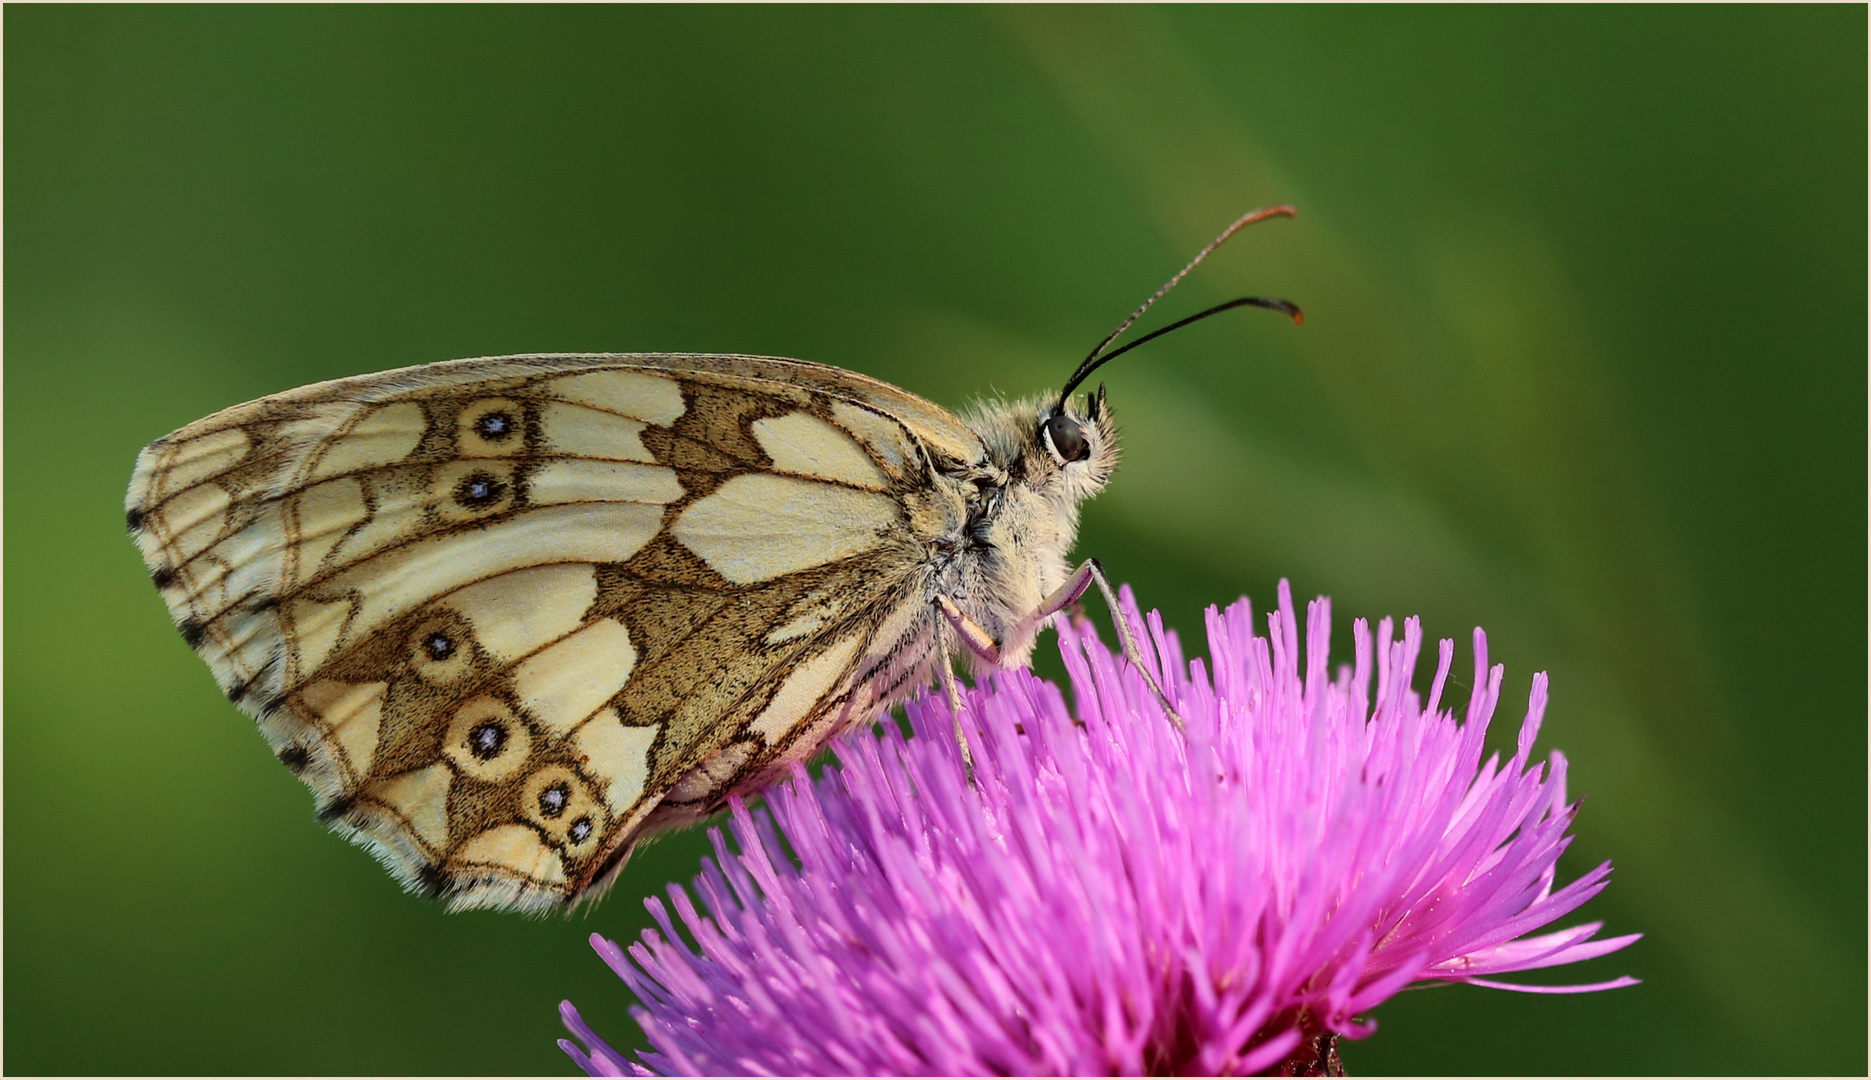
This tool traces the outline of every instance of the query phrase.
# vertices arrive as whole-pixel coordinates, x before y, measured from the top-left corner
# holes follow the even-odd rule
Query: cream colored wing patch
[[[959,509],[928,498],[931,461],[973,460],[980,442],[951,416],[892,387],[817,365],[749,357],[577,356],[462,361],[321,384],[228,409],[155,442],[141,454],[127,500],[128,523],[170,613],[231,700],[255,717],[278,756],[313,789],[322,819],[375,852],[405,885],[448,897],[455,907],[555,908],[601,892],[644,829],[706,812],[735,787],[822,739],[833,702],[881,705],[911,674],[879,655],[873,638],[892,613],[920,609],[913,582],[934,534],[959,527]]]
[[[755,420],[751,426],[755,439],[770,458],[775,471],[847,484],[874,491],[886,491],[889,485],[882,471],[851,434],[808,412],[793,412],[782,416]]]
[[[671,527],[671,534],[721,576],[737,584],[757,583],[861,554],[879,547],[901,523],[898,506],[887,497],[831,484],[766,473],[736,476],[707,496],[687,507]]]

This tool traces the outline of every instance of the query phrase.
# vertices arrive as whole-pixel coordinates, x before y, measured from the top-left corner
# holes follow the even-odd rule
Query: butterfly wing
[[[886,384],[822,365],[757,357],[573,355],[459,361],[324,383],[234,407],[179,430],[142,452],[127,500],[129,524],[173,619],[232,701],[256,718],[277,755],[313,789],[322,818],[375,852],[404,884],[449,896],[454,906],[550,908],[601,890],[644,830],[693,818],[816,746],[838,724],[865,717],[926,676],[928,540],[958,527],[966,508],[935,477],[983,458],[981,440],[947,411]]]

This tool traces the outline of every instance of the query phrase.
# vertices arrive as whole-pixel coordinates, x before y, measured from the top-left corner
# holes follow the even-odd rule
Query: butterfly
[[[1074,390],[1103,362],[1177,327],[1242,304],[1300,314],[1289,302],[1243,297],[1111,350],[1120,334],[1209,252],[1245,225],[1293,211],[1272,206],[1238,220],[1096,348],[1058,394],[983,405],[964,417],[863,374],[791,359],[715,354],[549,354],[459,360],[324,382],[231,407],[157,440],[140,453],[126,501],[128,527],[183,638],[206,662],[229,700],[253,717],[277,758],[313,790],[320,820],[375,854],[401,884],[461,908],[562,909],[602,895],[640,840],[713,814],[733,795],[755,793],[839,733],[940,680],[960,715],[951,659],[965,655],[977,673],[1026,662],[1040,630],[1095,582],[1112,598],[1096,561],[1069,565],[1081,504],[1106,486],[1118,459],[1118,434],[1102,387],[1074,401]],[[1120,639],[1160,699],[1121,615]]]

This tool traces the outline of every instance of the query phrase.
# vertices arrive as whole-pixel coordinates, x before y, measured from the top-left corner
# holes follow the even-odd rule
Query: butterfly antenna
[[[1238,232],[1250,225],[1275,217],[1295,217],[1297,212],[1292,206],[1283,204],[1253,210],[1232,223],[1218,236],[1201,250],[1179,271],[1105,337],[1090,353],[1067,382],[1059,397],[1061,409],[1074,389],[1099,367],[1121,353],[1171,331],[1235,307],[1257,306],[1281,311],[1290,315],[1296,323],[1304,321],[1298,307],[1286,301],[1257,298],[1242,298],[1207,310],[1149,335],[1110,353],[1105,352],[1120,336],[1209,255]]]
[[[1303,311],[1296,305],[1286,300],[1257,297],[1242,297],[1215,306],[1154,331],[1100,357],[1096,366],[1101,366],[1121,355],[1164,335],[1194,323],[1229,310],[1246,306],[1254,306],[1287,314],[1297,324],[1304,324]]]

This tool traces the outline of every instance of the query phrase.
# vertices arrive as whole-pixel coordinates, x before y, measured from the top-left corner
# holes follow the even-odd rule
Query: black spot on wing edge
[[[230,701],[237,704],[251,693],[255,686],[259,685],[278,664],[278,656],[268,660],[260,670],[245,680],[226,688],[226,695]]]
[[[316,817],[322,822],[328,823],[345,817],[355,806],[355,797],[346,795],[339,797],[318,811]]]
[[[309,764],[310,754],[305,747],[297,745],[290,745],[279,751],[277,757],[287,768],[296,774],[300,772]]]
[[[131,533],[136,533],[142,528],[145,516],[144,512],[141,508],[133,507],[126,510],[126,528]]]
[[[168,567],[162,567],[151,572],[151,579],[158,589],[166,589],[174,583],[176,576],[175,569]]]
[[[449,895],[456,891],[454,884],[440,867],[432,864],[424,864],[416,871],[416,881],[419,892],[424,896],[431,899],[440,899]]]
[[[198,649],[205,639],[205,627],[201,622],[192,618],[181,621],[177,626],[185,642],[190,648]]]

